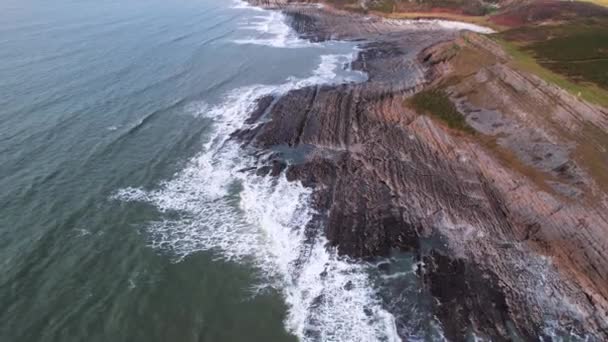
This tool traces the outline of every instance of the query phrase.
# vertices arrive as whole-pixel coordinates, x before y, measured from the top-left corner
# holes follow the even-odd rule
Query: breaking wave
[[[286,22],[285,15],[278,11],[265,11],[247,4],[240,1],[232,8],[247,9],[255,9],[261,13],[251,18],[241,26],[241,28],[255,35],[246,38],[233,41],[238,44],[245,44],[262,45],[277,48],[301,48],[313,46],[316,44],[306,40],[300,39],[292,29]]]
[[[173,254],[178,262],[194,252],[212,250],[228,260],[250,263],[264,275],[264,286],[270,286],[281,292],[289,308],[285,324],[288,330],[304,341],[399,341],[393,316],[384,309],[372,286],[365,265],[341,257],[329,247],[321,229],[312,237],[304,232],[314,213],[310,203],[311,191],[297,182],[288,182],[284,174],[278,177],[260,176],[246,171],[259,163],[230,138],[231,133],[246,126],[245,122],[259,98],[269,94],[280,95],[290,90],[316,84],[339,83],[360,80],[360,75],[354,72],[343,75],[338,71],[355,57],[356,53],[351,54],[322,56],[318,67],[309,78],[291,79],[279,86],[255,85],[237,89],[227,95],[222,103],[215,106],[195,104],[186,108],[214,121],[214,133],[204,145],[202,152],[190,160],[187,166],[171,179],[160,184],[157,189],[128,188],[119,190],[113,197],[120,200],[144,202],[154,205],[165,218],[148,224],[147,230],[151,246]]]

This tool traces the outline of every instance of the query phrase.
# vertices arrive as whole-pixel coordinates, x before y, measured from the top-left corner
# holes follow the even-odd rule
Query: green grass
[[[467,123],[465,119],[452,102],[443,90],[435,89],[430,89],[418,93],[409,99],[410,106],[420,114],[430,115],[439,119],[445,123],[451,128],[460,130],[469,133],[473,133],[475,132]]]
[[[556,25],[534,26],[526,26],[499,33],[494,37],[513,58],[516,67],[537,75],[546,81],[554,84],[587,101],[607,107],[608,103],[608,23],[605,19],[591,18],[582,18],[575,21]]]
[[[564,75],[575,81],[582,82],[591,82],[604,89],[608,89],[608,29],[598,29],[565,36],[534,43],[525,48],[532,52],[542,66]]]
[[[394,8],[395,3],[394,0],[381,0],[370,4],[369,9],[376,11],[387,13],[392,13]]]
[[[498,37],[493,37],[507,52],[513,58],[513,62],[517,68],[535,75],[548,82],[556,85],[572,94],[581,98],[589,102],[608,107],[608,91],[596,85],[579,83],[572,81],[568,76],[556,73],[540,64],[529,50],[512,42],[509,42]]]
[[[578,61],[582,60],[608,58],[608,29],[595,29],[590,28],[589,31],[585,31],[554,38],[538,42],[532,43],[529,48],[535,52],[539,58],[560,61]]]
[[[541,65],[558,73],[568,76],[571,80],[581,82],[591,82],[605,89],[608,89],[608,59],[606,60],[586,61],[577,63],[571,62],[540,61]]]

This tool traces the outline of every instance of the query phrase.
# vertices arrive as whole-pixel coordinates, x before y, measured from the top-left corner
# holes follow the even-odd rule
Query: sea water
[[[263,10],[237,2],[202,0],[147,0],[69,1],[5,0],[0,5],[0,303],[0,341],[396,341],[395,320],[375,288],[368,264],[339,257],[327,244],[321,226],[312,240],[303,231],[314,212],[310,205],[310,190],[295,182],[242,171],[258,164],[251,151],[228,138],[232,132],[243,127],[258,98],[270,94],[278,96],[294,89],[314,85],[364,81],[365,75],[348,69],[358,47],[344,42],[311,43],[297,38],[280,13]]]

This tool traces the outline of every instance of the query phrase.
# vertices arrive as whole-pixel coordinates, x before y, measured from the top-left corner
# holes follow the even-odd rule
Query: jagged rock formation
[[[311,40],[334,38],[366,41],[353,67],[369,74],[367,83],[312,87],[295,90],[278,99],[268,97],[260,100],[251,122],[264,116],[269,118],[255,128],[235,134],[245,143],[267,150],[280,148],[306,149],[306,161],[288,167],[288,177],[314,189],[315,205],[325,223],[327,238],[344,254],[356,257],[385,255],[395,248],[415,252],[426,267],[419,270],[421,284],[437,300],[433,308],[449,340],[462,341],[471,333],[497,341],[512,339],[514,333],[525,340],[536,340],[550,320],[597,341],[608,339],[608,202],[602,171],[608,173],[605,139],[608,123],[606,110],[585,103],[534,77],[510,68],[507,55],[485,37],[441,29],[431,25],[411,25],[324,8],[260,0],[252,2],[284,10],[297,32]],[[474,136],[453,130],[427,116],[420,115],[404,105],[408,97],[426,87],[444,87],[478,135]],[[586,145],[599,155],[599,164],[586,164],[579,154]],[[472,66],[460,55],[447,52],[455,44],[469,52],[476,62]],[[260,172],[277,174],[284,166],[277,160]],[[407,337],[406,325],[398,321],[399,333]]]

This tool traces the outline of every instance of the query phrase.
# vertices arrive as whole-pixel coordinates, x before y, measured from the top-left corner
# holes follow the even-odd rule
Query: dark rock
[[[272,104],[275,98],[271,95],[267,95],[258,99],[256,105],[256,109],[251,113],[249,117],[245,122],[247,124],[253,124],[258,122],[263,115],[269,108]]]

